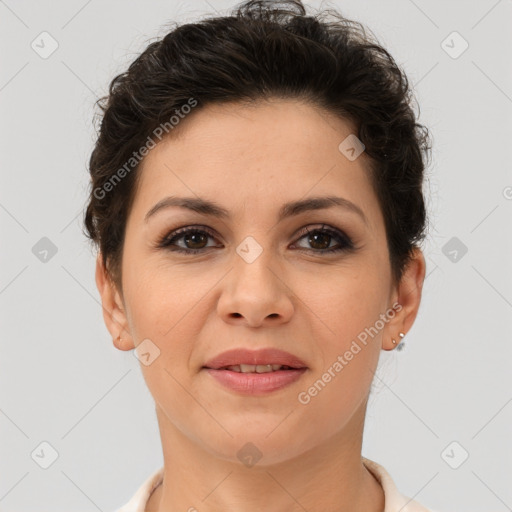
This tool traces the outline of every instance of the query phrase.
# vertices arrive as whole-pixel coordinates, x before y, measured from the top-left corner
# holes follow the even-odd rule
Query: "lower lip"
[[[262,394],[282,389],[298,380],[303,375],[307,368],[291,370],[281,370],[264,373],[244,373],[227,370],[221,370],[204,368],[210,375],[223,385],[231,390],[245,394]]]

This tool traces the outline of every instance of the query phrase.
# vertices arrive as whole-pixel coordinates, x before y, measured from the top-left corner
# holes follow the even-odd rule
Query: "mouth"
[[[265,373],[275,371],[290,370],[306,368],[306,364],[296,356],[292,354],[279,349],[272,348],[268,348],[256,350],[249,350],[245,348],[235,348],[222,353],[204,363],[203,368],[218,370],[227,370],[245,373]]]
[[[238,394],[249,395],[259,395],[283,389],[297,381],[308,369],[305,363],[295,355],[275,348],[267,348],[254,351],[242,347],[224,352],[206,362],[202,369],[216,382],[221,384],[223,388]]]
[[[274,364],[262,365],[239,364],[220,367],[216,369],[205,367],[202,370],[206,372],[215,382],[220,384],[222,388],[239,395],[250,396],[259,396],[278,391],[290,386],[302,378],[303,374],[307,371],[307,367],[296,368],[285,365]]]
[[[203,367],[203,368],[215,370],[226,370],[234,372],[247,374],[250,373],[255,373],[259,374],[275,372],[280,371],[299,370],[303,368],[297,368],[285,365],[275,364],[256,365],[246,364],[241,364],[237,365],[230,365],[222,367],[216,368]]]

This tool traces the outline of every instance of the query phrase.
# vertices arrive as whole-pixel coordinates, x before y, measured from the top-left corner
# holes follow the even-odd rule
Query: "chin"
[[[278,422],[272,422],[271,426],[265,423],[263,428],[245,423],[236,430],[228,428],[233,437],[223,436],[214,440],[211,436],[204,440],[204,448],[214,456],[236,464],[240,464],[249,468],[255,466],[269,466],[282,463],[299,456],[315,445],[314,439],[304,437],[305,433],[303,429],[299,431],[292,431],[283,424],[279,426]]]

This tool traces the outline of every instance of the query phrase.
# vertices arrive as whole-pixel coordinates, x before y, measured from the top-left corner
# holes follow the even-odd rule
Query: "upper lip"
[[[279,349],[271,348],[256,350],[250,350],[242,348],[225,351],[204,363],[204,367],[212,369],[219,369],[227,366],[231,366],[243,364],[254,365],[267,365],[269,364],[287,366],[294,368],[305,368],[306,364],[300,359],[292,354]]]

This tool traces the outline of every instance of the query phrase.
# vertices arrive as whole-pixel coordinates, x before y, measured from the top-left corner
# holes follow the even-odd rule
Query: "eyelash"
[[[350,252],[356,249],[351,239],[341,231],[324,226],[311,230],[307,227],[302,229],[299,234],[297,241],[308,235],[320,233],[328,235],[335,239],[342,246],[322,250],[308,249],[297,249],[303,251],[324,254],[330,254],[340,252]],[[204,226],[191,227],[181,228],[161,238],[157,244],[157,248],[164,248],[173,252],[188,254],[196,254],[201,253],[210,248],[194,249],[186,249],[178,247],[171,248],[174,242],[184,237],[185,235],[193,233],[204,233],[215,239],[215,236],[210,229]]]

